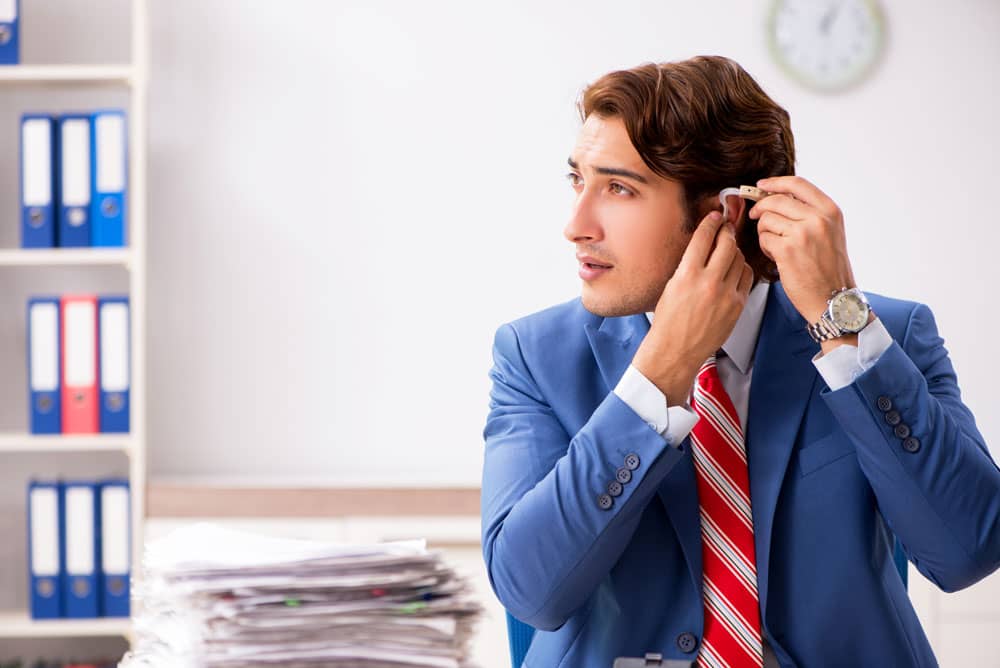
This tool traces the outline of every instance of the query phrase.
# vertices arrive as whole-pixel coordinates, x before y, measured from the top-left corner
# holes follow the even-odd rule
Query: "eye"
[[[633,194],[632,191],[621,184],[616,182],[612,182],[611,185],[612,189],[616,187],[620,189],[619,194],[626,194],[630,195]]]
[[[579,185],[573,180],[579,176],[575,173],[572,172],[565,174],[565,177],[570,183],[572,186]]]

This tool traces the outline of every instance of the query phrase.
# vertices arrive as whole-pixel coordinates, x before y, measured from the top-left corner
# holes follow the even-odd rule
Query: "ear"
[[[726,222],[732,222],[736,232],[740,233],[745,210],[747,209],[748,201],[741,196],[730,194],[725,197],[726,203]]]

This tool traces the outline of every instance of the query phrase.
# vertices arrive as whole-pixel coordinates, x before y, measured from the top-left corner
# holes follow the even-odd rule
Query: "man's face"
[[[613,266],[592,278],[583,280],[582,303],[589,312],[606,317],[621,316],[653,311],[666,284],[675,271],[692,234],[685,230],[685,211],[682,184],[655,175],[644,163],[628,137],[624,124],[620,118],[604,118],[592,113],[583,124],[571,156],[569,179],[576,193],[571,217],[563,232],[566,238],[575,245],[577,254],[591,255],[598,263]]]

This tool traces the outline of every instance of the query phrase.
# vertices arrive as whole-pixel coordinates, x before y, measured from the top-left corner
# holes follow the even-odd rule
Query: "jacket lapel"
[[[590,323],[584,326],[604,382],[609,391],[615,387],[628,367],[650,327],[644,312],[636,315],[604,318],[596,329]]]
[[[820,348],[807,334],[805,321],[788,298],[780,281],[770,285],[753,363],[746,438],[761,609],[766,606],[770,545],[775,507],[801,421],[818,375],[810,359]],[[696,479],[692,457],[685,455],[662,482],[658,494],[674,527],[689,565],[693,584],[701,597],[702,556],[701,534]],[[644,312],[630,316],[604,318],[599,326],[585,325],[585,329],[603,380],[609,391],[617,385],[651,326]],[[685,452],[690,451],[690,438],[685,438],[681,445]]]
[[[819,375],[811,359],[821,348],[806,332],[806,322],[786,296],[782,283],[778,281],[772,284],[755,354],[750,391],[746,440],[754,530],[759,599],[762,611],[766,610],[771,541],[775,508],[804,413]]]

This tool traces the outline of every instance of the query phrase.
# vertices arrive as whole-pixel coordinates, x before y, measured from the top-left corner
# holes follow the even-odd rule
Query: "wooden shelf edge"
[[[129,453],[133,445],[131,434],[58,435],[38,435],[22,432],[16,433],[0,433],[0,452],[46,453],[51,452],[122,452]]]
[[[0,611],[0,637],[9,638],[95,637],[128,636],[131,632],[132,627],[130,618],[57,619],[33,620],[25,609]]]
[[[67,248],[63,249],[0,249],[0,266],[51,266],[130,265],[132,258],[132,251],[127,248]]]
[[[480,516],[480,490],[476,488],[449,487],[445,488],[405,488],[383,487],[358,488],[336,487],[293,487],[286,488],[251,486],[236,487],[182,484],[153,480],[146,485],[147,517],[292,517],[399,516]]]
[[[42,85],[55,84],[85,84],[89,83],[130,85],[135,72],[132,66],[115,64],[105,65],[34,64],[0,65],[0,84]]]

